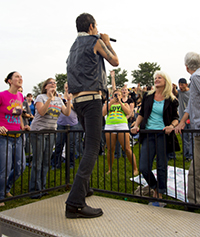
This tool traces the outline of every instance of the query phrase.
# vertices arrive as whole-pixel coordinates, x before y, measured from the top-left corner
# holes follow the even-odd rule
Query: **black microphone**
[[[111,38],[110,37],[110,41],[115,42],[118,40]]]
[[[115,42],[118,40],[111,38],[110,37],[110,41]],[[100,39],[102,39],[101,36]]]

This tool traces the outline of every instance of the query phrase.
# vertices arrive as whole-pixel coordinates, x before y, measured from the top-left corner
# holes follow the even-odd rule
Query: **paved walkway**
[[[200,215],[198,214],[188,212],[156,207],[120,200],[95,196],[87,197],[87,203],[93,207],[101,207],[104,212],[102,217],[90,219],[65,219],[65,201],[68,195],[68,193],[59,196],[43,200],[30,204],[16,208],[0,212],[0,233],[4,236],[24,237],[33,236],[59,236],[66,237],[70,236],[83,237],[115,237],[160,236],[158,237],[165,236],[200,236]]]

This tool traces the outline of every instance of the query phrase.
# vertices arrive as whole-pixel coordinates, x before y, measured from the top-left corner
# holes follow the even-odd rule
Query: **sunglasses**
[[[47,84],[55,85],[53,84],[55,84],[56,86],[57,82],[48,82]]]

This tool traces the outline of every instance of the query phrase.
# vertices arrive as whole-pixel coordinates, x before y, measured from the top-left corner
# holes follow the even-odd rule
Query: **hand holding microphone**
[[[111,38],[106,34],[104,34],[100,33],[100,40],[101,38],[104,42],[105,43],[110,41],[115,42],[116,42],[116,39]]]
[[[110,37],[106,34],[100,34],[101,41],[100,39],[99,42],[99,46],[100,50],[108,62],[113,66],[117,66],[119,65],[119,61],[117,56],[111,45],[110,41]],[[101,39],[105,45],[102,44]],[[105,47],[106,46],[107,49],[105,49]]]
[[[110,41],[115,42],[118,40],[111,38],[110,37]]]

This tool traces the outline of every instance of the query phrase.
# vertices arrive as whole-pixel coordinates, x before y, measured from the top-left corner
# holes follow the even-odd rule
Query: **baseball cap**
[[[187,82],[185,78],[180,78],[178,82],[178,83],[182,83],[187,84]]]

